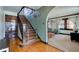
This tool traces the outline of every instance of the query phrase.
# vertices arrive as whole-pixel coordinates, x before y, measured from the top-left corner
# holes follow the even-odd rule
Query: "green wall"
[[[44,6],[40,8],[39,11],[40,12],[40,16],[36,18],[28,17],[30,21],[34,28],[35,30],[36,28],[36,31],[41,39],[41,40],[46,42],[46,19],[49,12],[53,7],[54,6]]]

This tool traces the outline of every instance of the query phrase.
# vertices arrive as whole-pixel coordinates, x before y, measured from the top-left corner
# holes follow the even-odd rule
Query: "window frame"
[[[67,21],[68,22],[67,20],[69,20],[68,18],[64,18],[62,19],[64,22],[64,28],[60,28],[60,30],[72,30],[74,29],[69,29],[67,25]]]

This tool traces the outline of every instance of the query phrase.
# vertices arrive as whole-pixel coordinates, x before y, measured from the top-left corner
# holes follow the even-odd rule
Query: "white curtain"
[[[69,21],[71,21],[71,23],[69,24],[71,27],[75,27],[73,29],[74,32],[76,30],[76,16],[70,16],[70,17],[68,17]],[[70,24],[71,24],[71,25]]]
[[[79,33],[79,15],[77,16],[76,17],[76,28],[78,31]]]
[[[69,17],[58,18],[59,21],[57,21],[58,23],[58,32],[61,33],[70,34],[72,32],[76,31],[75,30],[75,26],[76,28],[75,24],[76,16],[67,16]],[[68,26],[70,29],[73,28],[73,31],[71,30],[60,30],[61,22],[63,18],[68,18],[68,22],[69,22]],[[62,27],[63,27],[63,26],[62,25]]]

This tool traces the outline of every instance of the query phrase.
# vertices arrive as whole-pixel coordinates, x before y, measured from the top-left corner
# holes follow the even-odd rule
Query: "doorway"
[[[16,16],[9,15],[5,15],[5,37],[7,41],[8,47],[10,43],[10,41],[11,39],[16,37],[16,18],[17,20]]]

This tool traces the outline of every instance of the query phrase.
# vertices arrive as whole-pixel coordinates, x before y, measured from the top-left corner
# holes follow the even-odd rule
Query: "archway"
[[[47,38],[46,36],[47,40],[48,43],[48,27],[47,23],[49,19],[51,19],[62,16],[73,14],[78,13],[79,7],[74,7],[76,6],[70,7],[72,6],[68,7],[70,6],[62,6],[64,7],[59,6],[57,7],[55,7],[52,9],[51,10],[48,14],[47,18],[46,19],[46,34]],[[74,24],[73,26],[68,25],[69,28],[73,28]],[[73,24],[72,21],[67,21],[72,24]],[[71,12],[71,10],[72,10],[72,11]]]

